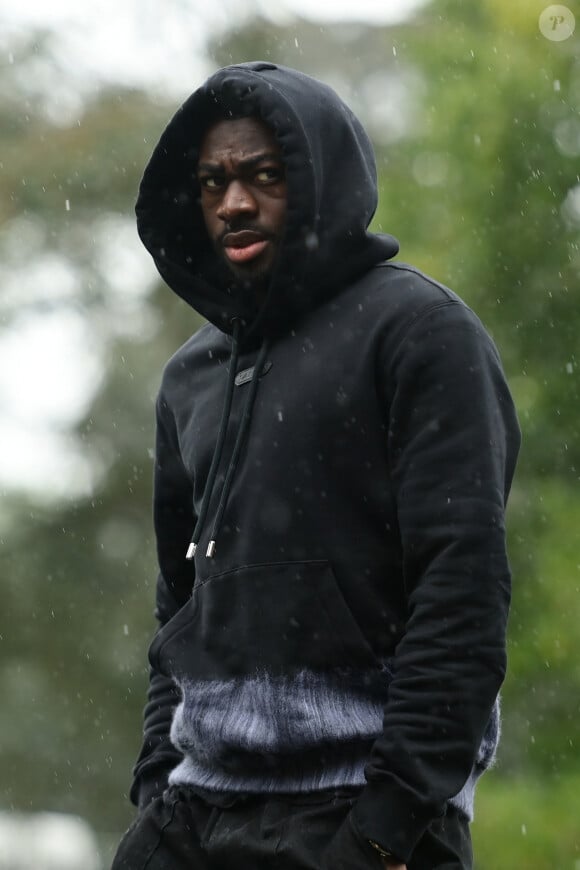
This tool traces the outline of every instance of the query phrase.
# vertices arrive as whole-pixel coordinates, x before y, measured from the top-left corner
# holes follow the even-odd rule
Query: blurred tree
[[[48,65],[51,58],[41,38],[13,52],[12,63],[0,66],[0,155],[0,243],[5,288],[35,263],[47,261],[45,280],[24,285],[19,295],[4,291],[0,303],[3,330],[16,329],[22,315],[43,317],[46,312],[73,309],[88,321],[100,352],[102,375],[87,418],[78,423],[75,435],[86,461],[93,467],[94,491],[88,498],[44,499],[38,503],[18,493],[5,493],[0,523],[2,546],[3,607],[0,616],[0,691],[7,701],[0,710],[0,761],[3,771],[0,805],[39,810],[45,808],[82,813],[101,830],[122,830],[131,811],[126,798],[132,761],[140,744],[140,723],[146,680],[146,646],[151,632],[155,562],[150,520],[153,402],[164,361],[199,326],[200,318],[171,299],[168,292],[158,284],[147,294],[125,296],[123,285],[135,279],[115,273],[114,247],[126,241],[125,226],[133,227],[133,205],[141,171],[171,109],[138,91],[123,89],[101,91],[83,103],[78,117],[63,122],[49,116],[42,98],[27,91],[26,64],[42,55]],[[53,291],[48,273],[56,255],[72,276],[70,292]]]

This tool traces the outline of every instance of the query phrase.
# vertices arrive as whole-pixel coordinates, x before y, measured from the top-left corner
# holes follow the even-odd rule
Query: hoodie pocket
[[[195,588],[191,599],[157,635],[150,649],[150,662],[161,672],[178,678],[185,676],[198,679],[220,679],[263,671],[282,674],[307,668],[313,670],[378,668],[378,662],[344,599],[328,561],[316,561],[275,563],[244,566],[213,576]]]

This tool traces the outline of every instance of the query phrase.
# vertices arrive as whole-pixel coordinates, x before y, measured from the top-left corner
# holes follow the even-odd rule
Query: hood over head
[[[358,119],[330,87],[300,72],[267,62],[250,62],[220,69],[192,94],[170,121],[153,153],[142,180],[136,208],[139,234],[166,283],[195,309],[227,334],[233,331],[232,320],[241,319],[245,337],[269,337],[287,330],[292,322],[378,262],[396,255],[399,246],[393,236],[370,234],[367,229],[377,206],[376,166],[371,142]],[[256,116],[271,128],[279,143],[286,168],[288,199],[284,236],[264,301],[259,306],[250,294],[227,282],[205,228],[196,173],[199,148],[204,133],[217,117]]]

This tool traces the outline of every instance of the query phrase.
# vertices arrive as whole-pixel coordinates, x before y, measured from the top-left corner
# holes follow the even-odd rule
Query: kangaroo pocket
[[[240,567],[212,577],[195,587],[192,598],[157,635],[150,649],[151,664],[162,672],[177,678],[204,679],[222,679],[264,671],[274,675],[292,672],[306,668],[310,670],[347,669],[367,670],[378,667],[378,662],[347,605],[328,562],[318,561],[264,564]]]

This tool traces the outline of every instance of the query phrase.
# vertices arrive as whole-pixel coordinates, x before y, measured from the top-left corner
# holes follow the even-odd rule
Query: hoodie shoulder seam
[[[408,264],[402,263],[385,262],[378,265],[378,268],[390,269],[394,269],[398,271],[411,273],[442,292],[447,299],[452,302],[457,302],[466,307],[465,303],[448,287],[430,276],[426,274],[419,269]]]

